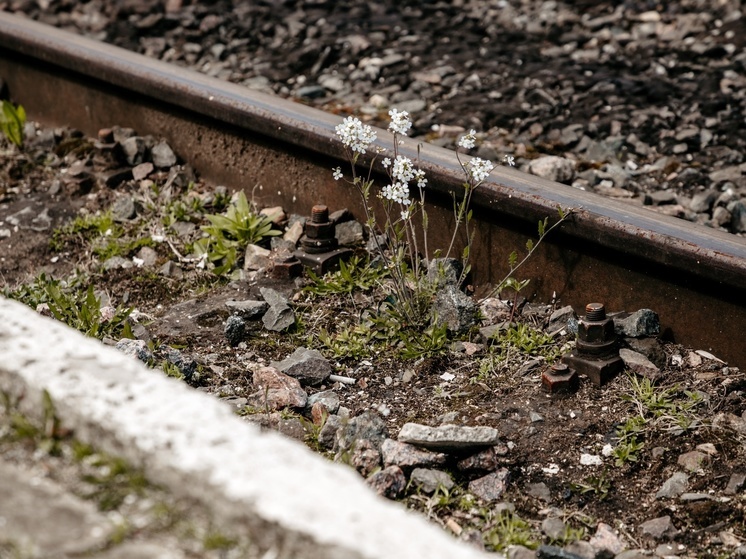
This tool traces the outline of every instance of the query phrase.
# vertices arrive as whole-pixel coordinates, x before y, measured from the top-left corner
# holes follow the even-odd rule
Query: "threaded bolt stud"
[[[603,304],[599,303],[588,303],[585,309],[586,313],[585,318],[588,321],[600,321],[606,318],[605,308]]]
[[[325,223],[329,221],[329,211],[327,205],[315,205],[312,209],[311,215],[311,219],[313,223]]]

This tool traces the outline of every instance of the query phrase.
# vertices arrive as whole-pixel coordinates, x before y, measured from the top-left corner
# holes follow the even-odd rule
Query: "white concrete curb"
[[[376,497],[350,468],[328,462],[297,443],[273,433],[264,433],[234,415],[226,404],[148,369],[138,362],[18,303],[0,298],[0,390],[18,400],[18,407],[26,414],[38,416],[42,409],[42,392],[49,392],[62,425],[74,430],[78,438],[145,468],[148,477],[180,496],[195,498],[206,505],[222,521],[241,527],[246,535],[273,558],[314,559],[477,559],[489,556],[456,541],[446,533],[398,505]]]

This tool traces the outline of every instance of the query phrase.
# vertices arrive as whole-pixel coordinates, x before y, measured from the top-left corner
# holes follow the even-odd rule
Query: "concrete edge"
[[[400,505],[378,498],[350,468],[327,461],[296,442],[274,433],[266,433],[234,415],[228,406],[181,383],[149,369],[136,360],[83,335],[52,319],[44,318],[22,304],[0,298],[0,390],[11,397],[21,412],[38,418],[43,411],[42,395],[48,391],[62,425],[75,431],[76,437],[145,469],[148,478],[180,496],[199,500],[222,521],[240,529],[251,541],[275,558],[344,559],[480,558],[488,555],[468,547]]]

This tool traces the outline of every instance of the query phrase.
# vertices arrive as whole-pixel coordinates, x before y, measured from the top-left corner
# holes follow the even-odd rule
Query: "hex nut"
[[[587,343],[602,343],[612,341],[615,339],[613,319],[605,319],[601,321],[588,321],[582,319],[578,321],[578,339]]]

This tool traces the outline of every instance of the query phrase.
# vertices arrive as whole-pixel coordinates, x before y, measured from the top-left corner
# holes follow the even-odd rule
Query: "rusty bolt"
[[[616,343],[613,320],[606,317],[604,305],[599,303],[591,303],[586,306],[586,315],[578,321],[577,346],[579,351],[583,353],[598,355],[608,353],[613,350]]]
[[[312,207],[311,220],[306,222],[304,229],[305,236],[301,240],[302,248],[309,253],[321,253],[330,251],[336,248],[337,244],[335,236],[335,227],[334,223],[329,221],[329,216],[328,207],[324,205],[316,205]]]
[[[579,376],[575,370],[570,368],[567,364],[559,363],[552,366],[542,374],[542,388],[546,391],[551,393],[572,392],[576,391],[579,386]]]

